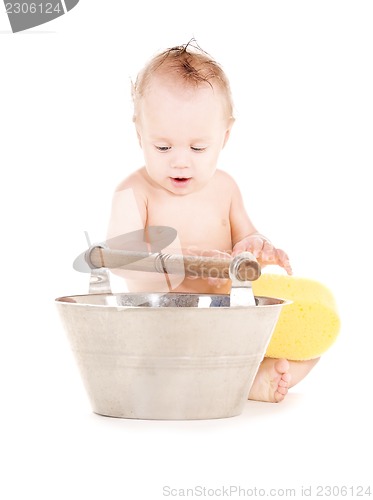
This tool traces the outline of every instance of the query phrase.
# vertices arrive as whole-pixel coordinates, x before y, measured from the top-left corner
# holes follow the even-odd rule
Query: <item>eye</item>
[[[161,152],[165,152],[171,149],[171,147],[167,146],[155,146],[156,149]]]
[[[208,148],[204,147],[192,147],[191,145],[191,149],[196,152],[202,152],[206,150]]]

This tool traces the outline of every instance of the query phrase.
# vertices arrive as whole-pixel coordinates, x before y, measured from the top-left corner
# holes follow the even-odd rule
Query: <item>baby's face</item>
[[[201,189],[207,184],[215,172],[219,155],[228,137],[233,120],[228,117],[222,92],[219,88],[212,89],[208,84],[195,88],[187,88],[169,81],[166,77],[153,77],[145,95],[141,100],[139,112],[136,123],[140,144],[143,150],[147,172],[152,180],[158,185],[170,192],[177,195],[186,195]]]

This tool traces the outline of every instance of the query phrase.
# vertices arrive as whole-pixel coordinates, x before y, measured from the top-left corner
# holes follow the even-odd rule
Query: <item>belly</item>
[[[177,287],[172,289],[171,291],[181,293],[192,293],[215,294],[229,294],[231,287],[231,283],[229,279],[223,280],[217,280],[211,281],[207,279],[201,278],[195,279],[185,278],[181,284]]]
[[[158,203],[148,207],[147,226],[167,226],[177,230],[177,238],[173,243],[163,250],[166,253],[172,253],[218,257],[220,253],[226,254],[232,252],[231,229],[229,219],[229,206],[222,202],[219,206],[200,200],[189,201],[181,199],[177,199],[174,206],[168,199],[169,203]],[[230,287],[230,280],[211,280],[199,278],[195,279],[186,277],[183,281],[173,289],[173,291],[189,293],[229,293]]]

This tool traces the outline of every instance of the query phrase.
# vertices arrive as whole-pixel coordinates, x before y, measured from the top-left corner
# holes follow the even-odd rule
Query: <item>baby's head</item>
[[[188,44],[171,48],[157,55],[151,59],[138,75],[136,81],[132,86],[132,96],[134,104],[134,115],[133,119],[136,123],[142,99],[151,86],[152,80],[156,77],[161,77],[171,80],[174,86],[179,86],[185,89],[194,89],[203,87],[207,85],[213,90],[214,88],[219,89],[226,108],[227,118],[233,119],[233,105],[229,81],[221,66],[200,48],[193,45],[189,42]]]
[[[140,73],[133,87],[134,119],[140,144],[143,150],[147,172],[154,182],[175,194],[186,194],[202,188],[212,177],[216,169],[218,157],[228,138],[233,122],[233,108],[229,82],[222,68],[203,51],[189,44],[172,48],[154,57]]]

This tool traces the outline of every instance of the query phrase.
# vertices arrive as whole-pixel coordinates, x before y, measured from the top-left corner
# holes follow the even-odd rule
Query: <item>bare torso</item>
[[[177,247],[187,253],[209,255],[214,255],[218,252],[230,253],[232,249],[232,221],[231,214],[235,183],[229,175],[217,169],[212,178],[203,188],[184,195],[172,193],[152,182],[147,173],[145,168],[140,168],[118,186],[116,194],[117,198],[111,220],[108,237],[117,236],[141,227],[152,226],[168,226],[176,229],[178,236]],[[186,279],[173,290],[183,292],[228,293],[230,286],[229,281],[217,283],[211,283],[204,279]],[[139,217],[128,217],[129,212],[133,213],[133,206],[129,208],[125,202],[122,206],[120,200],[126,198],[123,193],[133,192],[139,211]],[[156,283],[155,279],[148,276],[143,277],[149,281]],[[166,251],[173,252],[172,243]],[[140,275],[135,278],[143,282]]]
[[[224,188],[221,174],[217,172],[211,182],[201,190],[187,195],[175,195],[163,189],[157,189],[150,185],[147,189],[147,225],[165,225],[177,229],[182,248],[189,250],[218,250],[228,252],[232,251],[231,231],[229,215],[230,207],[230,198]]]
[[[176,195],[156,186],[154,186],[148,181],[146,172],[142,169],[139,173],[144,179],[144,186],[147,202],[147,215],[146,226],[164,225],[176,229],[182,250],[187,253],[208,255],[217,251],[224,252],[232,252],[231,228],[229,215],[231,202],[226,176],[222,171],[217,171],[209,183],[201,190],[185,195]],[[175,290],[181,292],[187,291],[225,293],[229,291],[229,283],[211,284],[205,279],[185,279]]]

